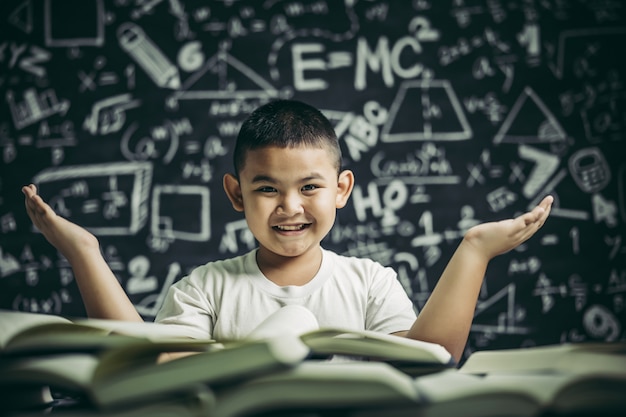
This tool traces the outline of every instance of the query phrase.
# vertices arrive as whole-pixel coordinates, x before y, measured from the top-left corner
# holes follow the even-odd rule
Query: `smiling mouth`
[[[273,226],[273,229],[280,231],[299,231],[304,229],[310,226],[310,224],[300,224],[298,225],[279,225]]]

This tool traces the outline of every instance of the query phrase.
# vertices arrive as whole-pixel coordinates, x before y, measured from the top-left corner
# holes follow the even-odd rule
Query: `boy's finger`
[[[27,200],[28,201],[32,201],[33,198],[38,195],[34,186],[26,186],[24,187],[23,188],[23,192]]]
[[[540,204],[543,207],[547,210],[550,208],[554,200],[553,196],[549,195],[545,197]]]
[[[553,201],[553,196],[549,196],[544,199],[544,203],[545,203],[543,207],[544,208],[544,212],[542,216],[542,222],[545,222],[550,213]]]
[[[524,221],[527,226],[537,222],[542,216],[545,210],[540,206],[536,206],[534,209],[528,212],[524,215]]]

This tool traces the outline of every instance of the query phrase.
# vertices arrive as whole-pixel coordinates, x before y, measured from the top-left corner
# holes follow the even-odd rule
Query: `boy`
[[[467,340],[479,292],[488,263],[493,257],[513,249],[533,235],[547,219],[553,199],[549,195],[535,209],[514,219],[477,225],[467,232],[440,278],[427,303],[418,316],[392,270],[370,260],[345,257],[323,249],[320,244],[335,222],[336,210],[346,205],[354,184],[353,172],[341,169],[340,147],[332,125],[317,109],[298,101],[280,100],[260,106],[242,125],[234,151],[234,173],[223,176],[223,187],[234,209],[244,213],[248,225],[258,242],[258,249],[241,256],[200,266],[171,287],[155,321],[188,328],[190,336],[211,337],[218,340],[244,337],[283,306],[300,305],[311,311],[322,328],[327,326],[374,330],[441,344],[459,361]],[[89,316],[123,320],[142,320],[103,258],[96,237],[82,228],[58,216],[37,194],[34,184],[23,188],[27,211],[34,224],[71,264]]]

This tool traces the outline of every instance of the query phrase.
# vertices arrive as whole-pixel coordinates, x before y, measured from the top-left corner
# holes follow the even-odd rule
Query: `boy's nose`
[[[298,214],[303,212],[302,201],[299,195],[298,195],[294,194],[289,194],[284,196],[280,202],[277,208],[277,213],[282,215],[291,216]]]

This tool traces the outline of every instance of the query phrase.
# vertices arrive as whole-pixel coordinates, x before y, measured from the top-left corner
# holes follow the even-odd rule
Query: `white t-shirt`
[[[303,286],[278,286],[264,276],[256,263],[256,249],[242,256],[225,260],[210,262],[193,270],[190,274],[171,286],[154,321],[184,327],[189,336],[219,340],[240,339],[248,335],[262,322],[284,306],[293,305],[303,306],[312,312],[321,327],[330,327],[359,330],[370,330],[387,333],[409,330],[416,317],[416,310],[400,283],[394,270],[368,259],[344,256],[322,249],[323,258],[320,269],[314,278]]]

